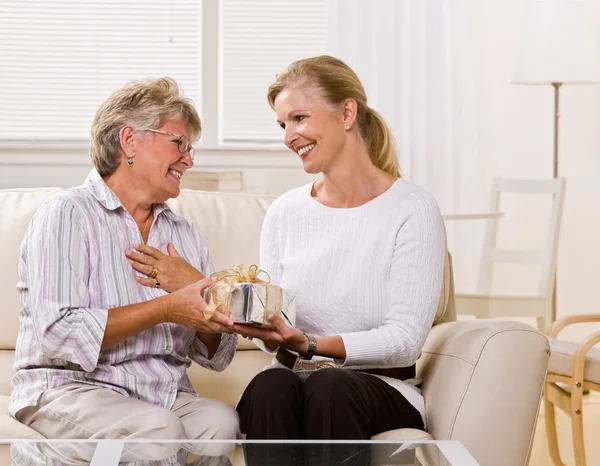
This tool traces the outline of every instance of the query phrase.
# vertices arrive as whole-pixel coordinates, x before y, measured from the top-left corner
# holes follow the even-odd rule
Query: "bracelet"
[[[316,339],[314,336],[310,335],[310,336],[303,332],[306,337],[308,340],[308,348],[306,352],[307,353],[302,354],[301,359],[306,360],[311,360],[315,354],[316,352]]]

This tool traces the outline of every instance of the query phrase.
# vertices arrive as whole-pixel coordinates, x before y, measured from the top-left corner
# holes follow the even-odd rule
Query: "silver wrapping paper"
[[[291,326],[295,326],[296,310],[296,297],[294,293],[274,285],[263,285],[251,283],[239,283],[235,288],[231,296],[230,307],[230,317],[238,323],[253,325],[270,328],[271,324],[266,320],[268,316],[273,314],[281,316],[286,323]]]

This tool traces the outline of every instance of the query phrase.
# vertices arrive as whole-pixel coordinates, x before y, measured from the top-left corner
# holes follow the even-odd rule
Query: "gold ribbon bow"
[[[214,312],[218,310],[226,315],[229,315],[232,292],[239,283],[251,283],[263,285],[269,285],[271,280],[267,272],[264,271],[255,265],[243,264],[232,266],[232,268],[212,273],[211,278],[216,278],[217,282],[210,286],[207,290],[207,301],[208,305],[203,312],[206,319],[210,320]],[[263,280],[257,277],[262,273],[267,274],[268,280]]]

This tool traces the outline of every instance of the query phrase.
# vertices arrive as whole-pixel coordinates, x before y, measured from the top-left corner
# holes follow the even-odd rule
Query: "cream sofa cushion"
[[[9,396],[0,395],[0,438],[5,439],[17,438],[18,439],[43,439],[44,437],[39,433],[15,420],[15,419],[8,415],[7,411],[10,399]]]
[[[5,395],[7,396],[10,395],[11,385],[12,378],[15,372],[13,368],[14,362],[14,358],[15,354],[14,350],[0,350],[0,374],[2,374],[0,377],[0,396]]]
[[[19,325],[18,317],[21,306],[16,289],[16,285],[19,280],[18,267],[21,243],[31,217],[43,202],[51,195],[59,192],[61,188],[42,188],[38,189],[22,189],[0,190],[0,236],[2,243],[0,250],[0,294],[4,311],[2,317],[2,324],[0,328],[0,349],[14,349]],[[0,392],[6,394],[5,390]]]
[[[188,368],[187,373],[197,393],[204,397],[218,399],[228,404],[233,407],[235,407],[245,388],[255,376],[271,363],[272,356],[256,348],[250,351],[238,350],[234,358],[231,363],[224,372],[216,372],[208,370],[194,363]]]
[[[432,436],[428,433],[424,431],[416,429],[399,429],[383,432],[372,437],[372,440],[383,441],[397,441],[400,439],[408,441],[430,440],[434,440]]]
[[[455,289],[453,271],[452,258],[451,254],[447,252],[444,265],[442,287],[435,318],[434,319],[433,325],[456,321],[457,317],[455,303]]]
[[[265,214],[274,197],[255,196],[246,194],[201,192],[183,189],[178,198],[170,200],[167,203],[171,209],[193,222],[202,235],[209,247],[212,262],[215,270],[221,270],[240,263],[259,264],[259,253],[260,235]]]
[[[548,373],[572,377],[573,373],[573,366],[576,352],[580,344],[567,341],[549,338],[551,353],[548,369]],[[587,354],[584,366],[584,380],[590,382],[600,384],[600,349],[592,348]]]

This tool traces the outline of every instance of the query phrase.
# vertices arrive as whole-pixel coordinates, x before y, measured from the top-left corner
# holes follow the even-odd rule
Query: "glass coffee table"
[[[174,465],[217,466],[328,466],[332,465],[349,466],[474,466],[479,465],[459,441],[247,441],[183,441],[177,440],[163,441],[77,440],[0,440],[3,449],[9,448],[12,465],[73,465],[110,466],[119,464],[169,466]]]

